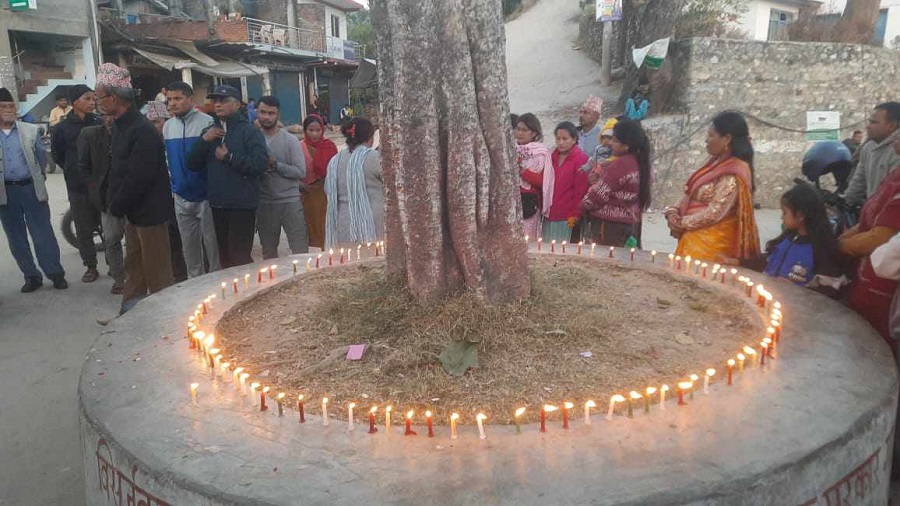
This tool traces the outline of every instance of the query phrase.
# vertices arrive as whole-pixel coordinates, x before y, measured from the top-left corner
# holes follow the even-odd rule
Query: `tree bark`
[[[840,21],[838,33],[842,42],[868,44],[871,45],[875,39],[877,21],[880,13],[880,0],[848,0]]]
[[[491,302],[517,301],[529,296],[530,288],[513,143],[510,131],[504,25],[500,0],[372,0],[372,20],[376,32],[381,113],[382,164],[386,195],[386,234],[388,271],[405,279],[412,294],[420,300],[434,300],[469,289]]]

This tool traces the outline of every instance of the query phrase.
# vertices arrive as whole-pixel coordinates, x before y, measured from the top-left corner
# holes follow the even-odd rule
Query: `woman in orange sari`
[[[708,129],[706,144],[711,159],[690,177],[685,187],[685,195],[678,206],[667,208],[665,215],[672,235],[679,239],[676,254],[709,261],[718,261],[722,258],[753,258],[759,255],[760,246],[753,206],[753,150],[746,121],[740,113],[727,111],[717,115]]]

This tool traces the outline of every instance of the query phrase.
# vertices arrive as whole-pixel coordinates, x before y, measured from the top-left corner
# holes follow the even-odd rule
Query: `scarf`
[[[520,171],[528,171],[543,175],[542,192],[545,196],[542,208],[543,213],[549,212],[549,207],[552,203],[552,198],[555,179],[551,156],[550,152],[545,145],[539,142],[533,142],[516,146],[517,160]],[[529,190],[533,189],[532,185],[520,178],[520,185],[522,189]]]
[[[682,216],[686,215],[691,206],[693,194],[701,187],[713,182],[726,175],[733,175],[748,189],[752,188],[752,175],[748,165],[743,161],[734,157],[732,157],[716,163],[716,159],[711,159],[701,168],[694,173],[688,180],[685,186],[685,195],[679,204],[679,211]]]
[[[377,238],[373,215],[366,188],[364,166],[367,154],[373,149],[363,145],[359,145],[351,153],[348,149],[343,151],[329,162],[325,182],[325,190],[327,198],[325,249],[331,248],[337,244],[338,196],[337,168],[343,159],[349,155],[349,161],[347,165],[347,190],[350,222],[350,243],[360,244],[374,242]]]
[[[329,163],[338,151],[336,145],[330,140],[325,137],[323,131],[323,136],[313,142],[308,135],[304,135],[303,144],[306,161],[307,173],[303,181],[306,185],[310,185],[326,176]],[[324,127],[324,121],[317,115],[310,115],[319,119],[319,123]]]

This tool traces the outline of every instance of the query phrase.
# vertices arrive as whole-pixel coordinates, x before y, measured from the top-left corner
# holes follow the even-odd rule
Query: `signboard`
[[[806,141],[822,141],[831,140],[836,141],[840,140],[840,112],[836,111],[808,111],[807,116]]]
[[[622,21],[622,0],[596,0],[596,21],[605,22]]]
[[[28,0],[9,0],[10,10],[15,11],[21,11],[28,10],[31,6],[31,2]]]
[[[633,49],[633,61],[638,68],[646,64],[647,68],[659,69],[667,55],[671,38],[666,38],[655,41],[649,45],[642,48],[637,48]]]

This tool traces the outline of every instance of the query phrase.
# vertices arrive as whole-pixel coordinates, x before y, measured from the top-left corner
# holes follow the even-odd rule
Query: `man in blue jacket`
[[[208,172],[208,198],[212,211],[222,268],[253,263],[251,252],[255,233],[256,210],[259,204],[259,189],[260,177],[268,168],[268,155],[266,143],[262,133],[251,125],[247,117],[241,110],[241,96],[239,91],[232,86],[220,85],[208,97],[214,104],[216,117],[215,123],[204,131],[200,140],[194,143],[188,155],[187,166],[190,170],[199,172],[205,168]]]
[[[174,82],[166,87],[167,104],[171,118],[166,121],[163,130],[174,198],[176,218],[182,242],[182,249],[189,277],[193,278],[204,274],[204,250],[210,273],[221,268],[219,253],[212,213],[207,198],[207,171],[205,167],[198,171],[189,171],[186,165],[187,155],[204,130],[213,124],[213,120],[210,116],[195,109],[192,101],[193,89],[186,82]]]

